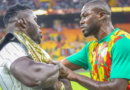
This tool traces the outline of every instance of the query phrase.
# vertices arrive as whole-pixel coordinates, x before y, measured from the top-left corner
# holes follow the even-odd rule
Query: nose
[[[80,25],[84,24],[85,22],[83,18],[81,18],[80,23]]]
[[[39,32],[42,33],[42,32],[41,28]]]
[[[39,30],[40,28],[40,26],[38,25]]]
[[[42,30],[41,30],[39,25],[37,25],[40,33],[42,33]]]

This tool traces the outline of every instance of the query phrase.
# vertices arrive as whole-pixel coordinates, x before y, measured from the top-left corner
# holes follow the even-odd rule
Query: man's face
[[[40,28],[38,24],[37,23],[37,17],[32,10],[29,10],[29,13],[27,14],[29,14],[27,18],[26,17],[27,23],[27,29],[23,32],[26,34],[33,40],[37,43],[40,44],[42,36]]]
[[[92,12],[92,7],[90,6],[84,6],[82,9],[81,13],[81,17],[80,26],[83,33],[85,37],[92,35],[94,35],[95,32],[97,27],[98,22],[96,21],[98,21],[96,13],[93,11]]]

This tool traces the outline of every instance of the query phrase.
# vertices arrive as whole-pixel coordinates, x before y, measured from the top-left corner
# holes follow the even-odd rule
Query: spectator
[[[130,4],[130,0],[115,0],[116,2],[116,6],[124,7],[125,6],[129,6]]]
[[[116,5],[116,1],[114,0],[103,0],[105,1],[110,5],[108,6],[115,7]]]
[[[81,27],[76,23],[74,23],[74,27],[75,29],[79,29]]]
[[[5,0],[5,2],[2,1],[4,0],[0,0],[0,12],[1,12],[5,11],[8,7],[17,3],[25,4],[29,5],[32,9],[40,9],[38,8],[45,9],[49,9],[50,7],[50,3],[52,3],[52,7],[50,8],[55,9],[65,9],[72,8],[81,9],[84,4],[92,0],[53,0],[50,2],[46,2],[44,1],[40,2],[40,0]],[[103,0],[106,1],[109,5],[109,6],[113,7],[117,6],[121,7],[130,6],[130,0]]]

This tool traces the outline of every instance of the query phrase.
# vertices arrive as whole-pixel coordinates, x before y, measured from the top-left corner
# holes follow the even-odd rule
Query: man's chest
[[[88,53],[89,59],[89,68],[91,75],[92,79],[99,81],[105,81],[109,80],[111,67],[111,52],[108,47],[108,44],[104,43],[103,44],[99,44],[95,45],[93,48],[92,47],[90,51],[89,49],[89,55]]]

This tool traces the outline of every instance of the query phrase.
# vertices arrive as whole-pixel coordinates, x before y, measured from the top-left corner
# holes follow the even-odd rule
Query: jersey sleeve
[[[21,44],[13,42],[11,42],[7,44],[0,52],[0,67],[4,67],[8,69],[9,71],[10,69],[10,67],[13,62],[17,59],[23,56],[28,56],[25,50],[22,46]]]
[[[88,69],[88,47],[89,43],[87,43],[84,48],[79,51],[79,52],[72,55],[68,57],[67,58],[68,61],[74,64],[78,65],[82,67],[86,70]]]
[[[118,40],[114,45],[111,52],[112,54],[111,53],[112,57],[112,64],[111,68],[110,79],[117,78],[121,78],[130,79],[130,39],[126,38],[124,38],[119,40]]]

